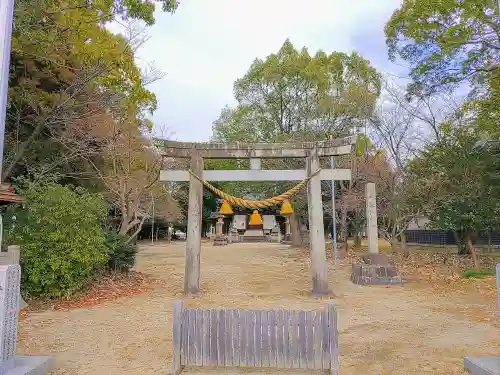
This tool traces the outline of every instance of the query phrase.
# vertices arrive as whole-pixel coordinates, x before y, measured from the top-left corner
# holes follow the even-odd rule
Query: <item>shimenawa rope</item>
[[[264,208],[274,206],[281,204],[284,200],[289,199],[292,197],[302,188],[308,183],[310,179],[320,172],[320,168],[305,179],[300,182],[292,188],[281,195],[263,200],[256,201],[248,200],[236,197],[228,194],[215,187],[208,182],[202,179],[194,173],[189,169],[189,173],[194,177],[200,181],[203,185],[215,194],[221,198],[226,200],[229,204],[244,207],[251,209],[260,208]]]

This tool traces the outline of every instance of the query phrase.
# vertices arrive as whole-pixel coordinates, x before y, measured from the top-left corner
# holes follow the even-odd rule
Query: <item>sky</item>
[[[212,133],[212,124],[218,117],[223,107],[236,105],[233,95],[233,82],[244,75],[255,58],[263,58],[277,51],[288,37],[297,50],[305,45],[313,55],[319,48],[328,53],[335,51],[351,52],[355,50],[368,59],[382,72],[403,75],[401,66],[388,62],[383,28],[392,13],[400,5],[400,0],[300,0],[183,0],[174,15],[156,11],[156,23],[148,29],[149,39],[137,53],[137,62],[143,67],[153,62],[156,67],[166,73],[165,77],[147,87],[157,94],[158,108],[152,118],[156,133],[180,141],[208,141]]]

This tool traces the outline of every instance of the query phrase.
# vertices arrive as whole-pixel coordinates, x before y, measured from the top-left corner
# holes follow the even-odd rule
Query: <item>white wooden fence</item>
[[[328,369],[335,375],[339,375],[339,352],[336,305],[330,302],[325,311],[269,310],[211,309],[201,309],[183,308],[183,301],[177,301],[174,306],[173,323],[173,365],[170,373],[177,375],[186,366],[272,367],[277,368]]]

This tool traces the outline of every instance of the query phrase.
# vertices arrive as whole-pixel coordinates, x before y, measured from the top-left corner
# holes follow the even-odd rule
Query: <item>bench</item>
[[[187,366],[261,367],[266,368],[314,369],[329,370],[332,375],[339,375],[339,348],[336,305],[331,301],[324,311],[276,310],[208,309],[184,308],[182,300],[174,303],[173,322],[173,364],[168,374],[177,375]]]

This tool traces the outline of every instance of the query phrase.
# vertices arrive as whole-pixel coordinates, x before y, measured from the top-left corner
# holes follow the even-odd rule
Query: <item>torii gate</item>
[[[191,158],[190,168],[193,173],[207,181],[300,181],[309,176],[320,168],[319,157],[341,155],[350,153],[355,137],[349,137],[321,142],[269,143],[241,144],[193,143],[170,141],[165,141],[163,157]],[[323,217],[323,209],[321,193],[321,180],[351,180],[351,169],[323,169],[310,180],[307,187],[308,201],[309,230],[311,253],[312,294],[324,295],[329,293]],[[203,184],[186,170],[161,170],[160,175],[160,182],[190,182],[189,191],[187,238],[185,257],[184,294],[200,294],[200,264]],[[296,170],[261,170],[261,158],[306,158],[306,169]],[[251,170],[203,170],[203,158],[214,159],[250,159]]]

